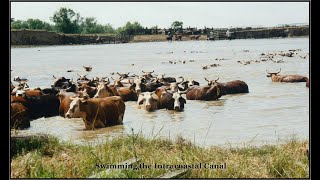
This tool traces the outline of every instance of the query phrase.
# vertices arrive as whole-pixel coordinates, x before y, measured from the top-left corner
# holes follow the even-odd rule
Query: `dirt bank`
[[[84,44],[94,44],[99,42],[96,41],[97,37],[95,34],[65,34],[61,33],[51,32],[40,30],[11,30],[11,45],[15,46],[36,45],[57,45]],[[102,42],[99,43],[102,43],[106,44],[121,43],[129,42],[131,37],[112,34],[99,34],[100,38],[102,38]]]
[[[11,45],[14,46],[37,45],[60,45],[83,44],[95,44],[99,42],[96,41],[97,37],[95,34],[67,34],[37,30],[11,30]],[[256,39],[263,38],[286,37],[290,37],[309,36],[309,27],[289,27],[287,28],[266,28],[262,29],[246,30],[236,31],[231,33],[231,39],[244,39],[251,38]],[[167,35],[163,34],[151,35],[145,35],[127,36],[112,34],[98,34],[102,40],[100,43],[107,44],[111,44],[133,42],[154,42],[167,41],[166,39]],[[226,33],[220,32],[214,35],[215,40],[219,40],[226,39]],[[183,35],[181,40],[184,41],[191,40],[189,35]],[[207,35],[201,35],[199,40],[207,40]],[[173,42],[175,39],[173,36]]]

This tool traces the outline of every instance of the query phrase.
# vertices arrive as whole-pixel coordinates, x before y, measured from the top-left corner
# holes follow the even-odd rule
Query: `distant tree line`
[[[50,24],[46,22],[42,21],[38,19],[29,19],[25,21],[21,20],[16,20],[13,18],[11,18],[11,29],[29,29],[44,30],[64,33],[67,34],[94,34],[103,33],[122,34],[131,35],[144,34],[146,29],[140,23],[136,22],[130,23],[132,22],[127,22],[124,26],[117,28],[118,29],[113,28],[111,24],[102,25],[97,22],[96,18],[92,17],[84,17],[86,18],[81,17],[79,13],[74,12],[72,9],[66,8],[61,8],[55,12],[53,16],[49,19],[55,24]]]

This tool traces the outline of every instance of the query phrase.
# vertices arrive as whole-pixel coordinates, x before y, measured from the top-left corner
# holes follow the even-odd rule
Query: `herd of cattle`
[[[193,79],[186,79],[181,76],[177,79],[173,77],[168,77],[164,74],[155,76],[154,71],[150,72],[142,71],[141,75],[126,73],[111,73],[114,75],[118,74],[119,79],[113,79],[113,85],[108,77],[97,77],[89,79],[84,75],[80,75],[76,82],[64,77],[57,77],[53,76],[54,81],[50,88],[28,88],[27,80],[16,76],[13,80],[20,83],[16,86],[11,83],[10,91],[11,95],[11,128],[22,129],[30,126],[30,120],[42,117],[58,116],[59,115],[66,118],[82,118],[86,129],[100,128],[113,125],[122,124],[125,112],[126,106],[124,102],[129,101],[136,101],[138,107],[149,111],[154,111],[158,109],[165,109],[179,111],[183,111],[187,100],[205,100],[203,101],[218,100],[222,95],[242,93],[249,93],[248,85],[244,81],[238,80],[222,83],[217,81],[220,79],[211,80],[204,78],[208,83],[203,85]],[[309,87],[309,78],[299,75],[279,75],[281,69],[277,72],[266,72],[273,82],[306,82],[306,87]]]

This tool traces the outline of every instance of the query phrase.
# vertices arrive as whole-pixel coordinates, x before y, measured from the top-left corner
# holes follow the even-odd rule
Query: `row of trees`
[[[11,19],[11,29],[37,29],[51,31],[59,32],[69,34],[85,34],[108,33],[112,33],[132,35],[140,34],[144,32],[144,28],[140,23],[136,22],[128,22],[122,27],[116,28],[118,29],[113,28],[111,24],[102,25],[97,22],[96,18],[92,17],[88,17],[84,18],[80,16],[80,14],[75,12],[71,9],[67,8],[60,8],[58,12],[57,10],[50,19],[54,24],[53,25],[38,19],[29,19],[25,21]],[[172,29],[182,29],[183,22],[176,21],[172,23]]]

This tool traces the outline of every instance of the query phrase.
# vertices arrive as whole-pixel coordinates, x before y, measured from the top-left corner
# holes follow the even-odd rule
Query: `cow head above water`
[[[80,112],[80,108],[79,108],[81,104],[82,103],[84,103],[89,99],[89,95],[85,92],[79,92],[78,96],[74,97],[70,97],[70,98],[72,101],[69,106],[69,109],[65,115],[66,118],[72,118],[74,114],[75,114]]]
[[[278,72],[274,73],[275,72],[271,73],[266,70],[266,72],[269,73],[265,76],[267,77],[272,77],[274,75],[275,76],[279,73],[281,72],[281,67],[280,70]]]
[[[120,73],[118,72],[116,73],[120,76],[120,80],[124,79],[129,77],[129,73],[131,72],[125,73]]]
[[[157,74],[156,81],[163,82],[164,82],[164,78],[165,74],[160,75],[162,74],[158,75]]]
[[[142,70],[142,73],[144,73],[143,76],[145,79],[149,79],[153,78],[152,73],[154,73],[154,69],[152,72],[146,72]]]
[[[121,79],[114,79],[112,76],[111,78],[114,82],[114,86],[119,87],[124,87],[124,86],[121,81]]]
[[[192,78],[188,78],[187,81],[183,82],[182,85],[184,86],[184,90],[186,90],[191,87],[195,85],[200,85],[199,82],[196,81]]]
[[[91,71],[92,70],[92,66],[91,65],[89,66],[82,66],[84,67],[86,71]]]
[[[137,103],[140,106],[138,107],[142,107],[146,110],[150,112],[150,111],[154,111],[154,110],[158,109],[159,98],[158,97],[154,92],[143,92],[145,93],[141,93],[139,96]]]
[[[210,82],[207,78],[203,78],[208,82],[209,87],[210,86],[217,84],[217,81],[220,79],[218,78],[215,80],[210,80]]]
[[[183,79],[179,82],[176,82],[170,83],[170,90],[173,92],[177,92],[179,89],[178,85],[183,83],[184,82],[184,78],[181,76],[179,77],[177,77]]]
[[[24,90],[17,90],[16,92],[16,96],[19,97],[19,96],[22,97],[26,97],[26,94]]]
[[[184,108],[184,104],[186,104],[186,100],[180,95],[187,93],[186,92],[182,92],[178,91],[179,92],[174,92],[172,97],[174,100],[174,110],[178,111],[182,111]]]
[[[86,76],[89,74],[83,75],[79,75],[78,73],[76,74],[80,77],[76,80],[89,80]]]
[[[71,79],[67,79],[63,77],[57,78],[53,75],[54,80],[55,79],[52,85],[50,86],[53,87],[61,87],[69,84],[70,80]]]
[[[133,84],[131,80],[129,80],[130,85],[131,83],[130,89],[134,90],[138,95],[142,92],[142,84],[146,82],[146,79],[144,77],[140,77],[138,78],[133,80]]]
[[[114,95],[112,91],[108,86],[110,83],[110,81],[109,81],[105,83],[104,82],[100,82],[97,88],[97,91],[93,98],[100,98],[112,96]]]

